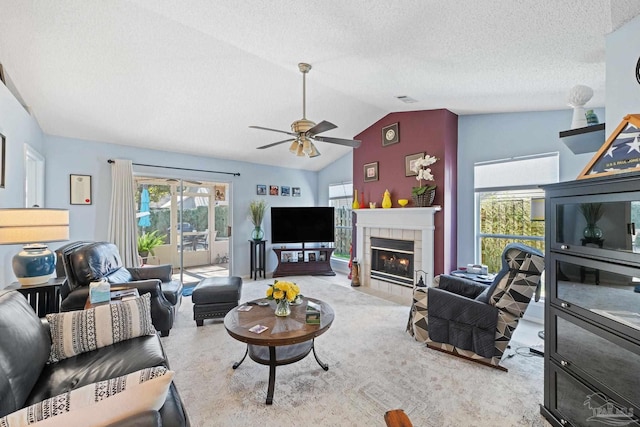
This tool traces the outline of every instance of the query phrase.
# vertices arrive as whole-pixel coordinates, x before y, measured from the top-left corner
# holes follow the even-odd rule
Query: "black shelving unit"
[[[611,177],[593,178],[544,186],[546,195],[545,314],[545,355],[544,402],[540,411],[554,427],[608,425],[608,421],[615,420],[623,425],[640,425],[640,308],[640,293],[636,292],[640,277],[640,249],[635,246],[635,233],[640,231],[640,224],[635,225],[633,211],[640,207],[640,174],[625,174]],[[602,233],[595,244],[585,244],[584,230],[587,222],[580,209],[586,204],[599,204],[602,215],[596,224]],[[583,274],[587,270],[598,274]]]

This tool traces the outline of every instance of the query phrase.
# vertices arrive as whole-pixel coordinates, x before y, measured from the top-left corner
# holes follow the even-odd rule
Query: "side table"
[[[265,256],[266,240],[249,240],[250,244],[250,276],[257,280],[258,277],[265,278]]]
[[[60,306],[60,289],[66,278],[52,278],[46,283],[29,286],[23,286],[18,282],[14,282],[6,289],[11,289],[16,290],[25,296],[25,297],[36,313],[41,318],[50,313],[55,313],[59,312]]]
[[[455,276],[464,278],[468,279],[484,284],[491,284],[495,278],[496,274],[492,274],[482,275],[468,272],[464,270],[453,270],[450,274]]]

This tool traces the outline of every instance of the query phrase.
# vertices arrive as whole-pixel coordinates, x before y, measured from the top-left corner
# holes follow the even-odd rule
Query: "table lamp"
[[[44,243],[49,242],[69,240],[69,211],[64,209],[25,208],[10,208],[8,209],[0,209],[0,244],[6,245],[15,244],[23,244],[23,250],[14,256],[12,262],[13,270],[15,275],[22,286],[29,286],[46,283],[55,270],[56,256]]]

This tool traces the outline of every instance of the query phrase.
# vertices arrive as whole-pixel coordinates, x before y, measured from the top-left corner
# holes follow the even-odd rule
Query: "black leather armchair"
[[[427,343],[429,347],[445,351],[467,358],[497,367],[518,323],[539,286],[544,266],[544,256],[540,251],[519,243],[513,243],[506,246],[502,255],[502,268],[495,278],[491,285],[484,285],[468,279],[450,275],[441,275],[436,277],[432,287],[415,287],[414,292],[414,303],[412,309],[411,332],[417,340]]]
[[[168,335],[175,318],[175,313],[182,300],[182,284],[178,281],[171,280],[171,265],[150,266],[137,268],[127,268],[123,267],[119,251],[114,244],[106,242],[75,242],[64,246],[56,251],[64,265],[64,269],[67,279],[61,290],[61,311],[83,310],[89,294],[89,286],[91,282],[106,279],[110,284],[116,285],[120,288],[137,288],[140,294],[151,293],[151,313],[154,326],[164,336]]]

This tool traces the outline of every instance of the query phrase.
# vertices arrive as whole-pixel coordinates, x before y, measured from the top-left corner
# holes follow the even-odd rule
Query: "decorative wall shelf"
[[[559,137],[574,154],[579,154],[595,152],[605,143],[605,123],[600,124],[559,132]]]

